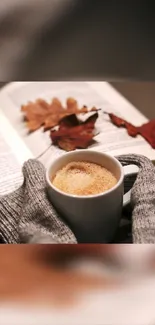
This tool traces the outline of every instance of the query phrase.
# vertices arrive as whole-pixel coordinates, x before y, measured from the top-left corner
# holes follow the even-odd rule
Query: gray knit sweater
[[[4,243],[78,243],[73,233],[57,213],[48,199],[46,191],[46,182],[44,166],[37,160],[29,160],[24,164],[23,169],[24,182],[22,186],[16,191],[6,196],[0,197],[0,241]],[[152,243],[155,243],[155,171],[154,166],[150,160],[143,156],[131,155],[126,155],[118,157],[118,158],[122,165],[135,164],[139,166],[139,172],[132,188],[131,202],[132,212],[126,223],[126,227],[122,226],[123,216],[120,225],[120,230],[122,227],[124,234],[123,242],[119,237],[114,242]],[[125,184],[128,188],[129,179]]]

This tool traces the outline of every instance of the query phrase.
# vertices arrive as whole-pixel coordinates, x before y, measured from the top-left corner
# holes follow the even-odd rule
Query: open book
[[[40,98],[50,101],[54,97],[59,98],[65,104],[66,97],[72,97],[76,99],[81,106],[86,105],[89,107],[95,106],[102,109],[107,112],[111,112],[123,118],[136,125],[140,125],[146,122],[147,118],[143,115],[124,98],[111,86],[106,82],[13,82],[4,87],[0,92],[0,168],[1,172],[0,177],[0,195],[10,192],[18,187],[22,182],[21,166],[28,158],[36,158],[47,149],[51,142],[49,132],[43,133],[42,130],[38,130],[31,134],[28,134],[28,131],[23,121],[23,116],[21,110],[21,105],[25,104],[29,101],[33,101]],[[121,154],[132,153],[141,154],[146,156],[152,160],[155,160],[155,152],[147,142],[140,136],[133,138],[128,135],[125,129],[118,128],[106,120],[105,116],[101,109],[96,125],[97,130],[96,143],[89,147],[88,149],[106,152],[116,156]],[[59,149],[51,144],[51,148],[39,159],[46,167],[49,161],[64,153],[64,151]]]

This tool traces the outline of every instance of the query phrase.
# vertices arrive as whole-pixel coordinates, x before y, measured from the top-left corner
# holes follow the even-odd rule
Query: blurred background
[[[99,0],[8,0],[0,2],[0,80],[72,80],[76,79],[103,80],[155,80],[155,69],[154,60],[155,54],[154,31],[154,1],[149,0],[139,1],[125,0],[127,1]]]

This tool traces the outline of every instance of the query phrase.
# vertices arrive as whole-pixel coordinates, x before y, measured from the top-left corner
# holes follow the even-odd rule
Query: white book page
[[[25,160],[33,157],[32,153],[28,149],[12,127],[6,118],[0,110],[0,195],[7,194],[15,190],[22,184],[23,180],[22,172],[21,171],[21,167]]]
[[[87,105],[89,107],[95,106],[102,109],[99,113],[99,117],[96,124],[96,128],[98,135],[95,137],[96,143],[90,146],[89,149],[103,152],[107,152],[113,155],[117,155],[131,153],[142,154],[153,160],[155,159],[155,152],[147,142],[140,136],[133,138],[128,135],[126,130],[122,128],[118,128],[111,123],[107,115],[103,114],[103,111],[110,112],[126,119],[133,124],[138,125],[147,122],[147,119],[125,99],[106,82],[14,82],[4,88],[0,93],[0,106],[3,112],[31,152],[36,157],[46,150],[51,143],[49,132],[44,133],[42,129],[38,130],[30,135],[23,120],[23,115],[21,111],[21,105],[28,103],[28,101],[34,101],[39,98],[42,98],[50,102],[53,97],[57,97],[65,104],[66,97],[74,97],[79,102],[79,106]],[[60,155],[64,152],[51,144],[51,149],[40,159],[46,167],[48,161]]]

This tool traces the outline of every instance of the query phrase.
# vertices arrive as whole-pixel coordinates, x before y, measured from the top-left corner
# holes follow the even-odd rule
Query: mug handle
[[[126,165],[128,166],[123,166],[124,172],[124,176],[133,175],[137,174],[139,170],[139,167],[135,165]],[[130,203],[131,199],[131,190],[129,190],[125,195],[124,193],[123,200],[123,207],[127,206],[126,205]]]

